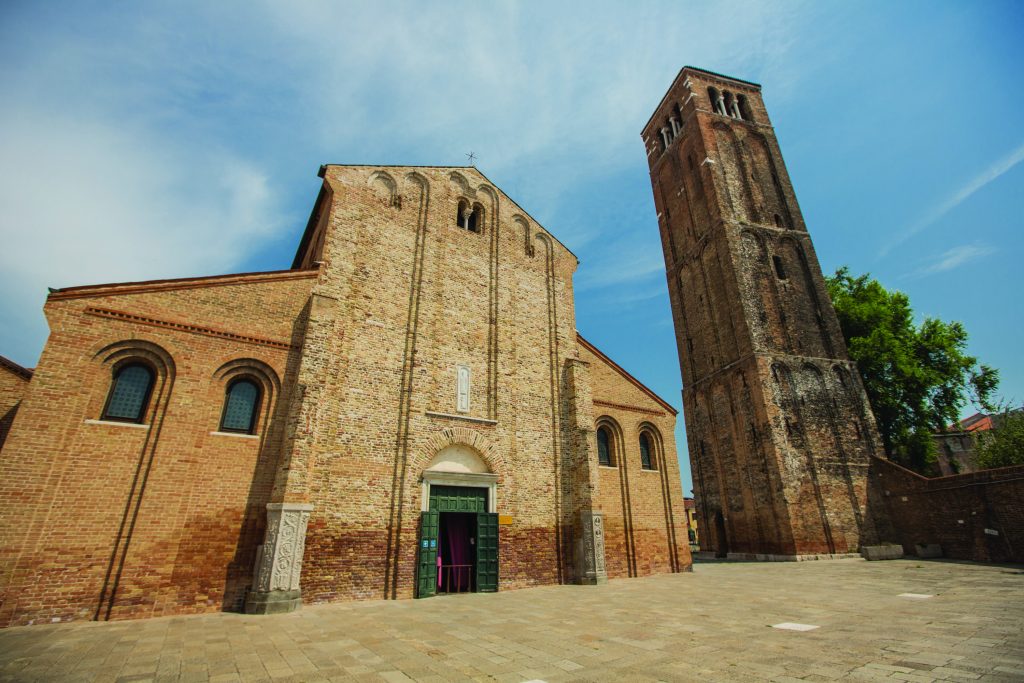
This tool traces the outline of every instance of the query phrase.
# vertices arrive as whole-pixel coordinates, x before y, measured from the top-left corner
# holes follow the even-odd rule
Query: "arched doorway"
[[[491,472],[478,452],[465,444],[451,444],[437,453],[423,473],[421,520],[417,565],[417,598],[427,597],[441,593],[496,591],[498,586],[498,552],[497,475]]]

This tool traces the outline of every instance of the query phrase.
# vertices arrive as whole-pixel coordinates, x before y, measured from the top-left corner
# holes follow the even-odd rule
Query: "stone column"
[[[724,97],[719,94],[715,102],[715,112],[722,115],[726,115],[726,110]]]
[[[246,614],[268,614],[294,611],[301,603],[300,579],[307,525],[313,505],[306,503],[268,503],[267,507],[268,523],[264,544],[258,551],[253,590],[246,598]]]
[[[592,585],[607,583],[607,576],[605,566],[605,558],[603,513],[592,511],[582,511],[580,515],[581,543],[577,546],[578,550],[577,565],[580,571],[576,581],[581,584]]]

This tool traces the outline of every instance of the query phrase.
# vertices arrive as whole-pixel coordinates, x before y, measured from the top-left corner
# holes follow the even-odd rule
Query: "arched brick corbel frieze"
[[[455,194],[460,194],[470,199],[476,199],[476,193],[464,175],[457,171],[452,171],[449,175],[449,177],[455,190]]]
[[[401,209],[401,197],[398,191],[398,184],[392,175],[382,170],[378,170],[371,173],[367,179],[367,185],[376,192],[386,207],[387,206]]]

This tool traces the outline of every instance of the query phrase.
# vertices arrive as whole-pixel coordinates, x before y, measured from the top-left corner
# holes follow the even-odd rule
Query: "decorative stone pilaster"
[[[577,565],[580,570],[576,581],[581,584],[593,585],[607,582],[607,575],[605,565],[605,554],[603,516],[601,512],[583,511],[580,515],[581,538],[579,539],[577,551],[578,555]]]
[[[246,601],[246,614],[268,614],[294,611],[301,605],[300,579],[307,525],[313,505],[304,503],[271,503],[266,506],[268,520],[264,544],[260,548],[258,552],[253,590],[249,594]]]

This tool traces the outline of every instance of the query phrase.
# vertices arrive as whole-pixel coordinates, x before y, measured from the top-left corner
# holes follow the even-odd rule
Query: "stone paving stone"
[[[1024,680],[1024,601],[1017,574],[1007,574],[1004,568],[962,563],[898,561],[883,563],[845,560],[813,563],[697,563],[694,573],[613,581],[598,587],[565,586],[420,601],[350,603],[308,606],[294,614],[256,617],[220,614],[108,623],[67,623],[0,630],[0,681],[97,680],[232,680],[283,683],[329,680],[387,680],[381,675],[393,671],[413,680],[604,681],[887,680],[999,681]],[[817,624],[820,628],[808,632],[778,631],[767,627],[784,622]],[[935,595],[926,601],[898,598],[901,591]]]

